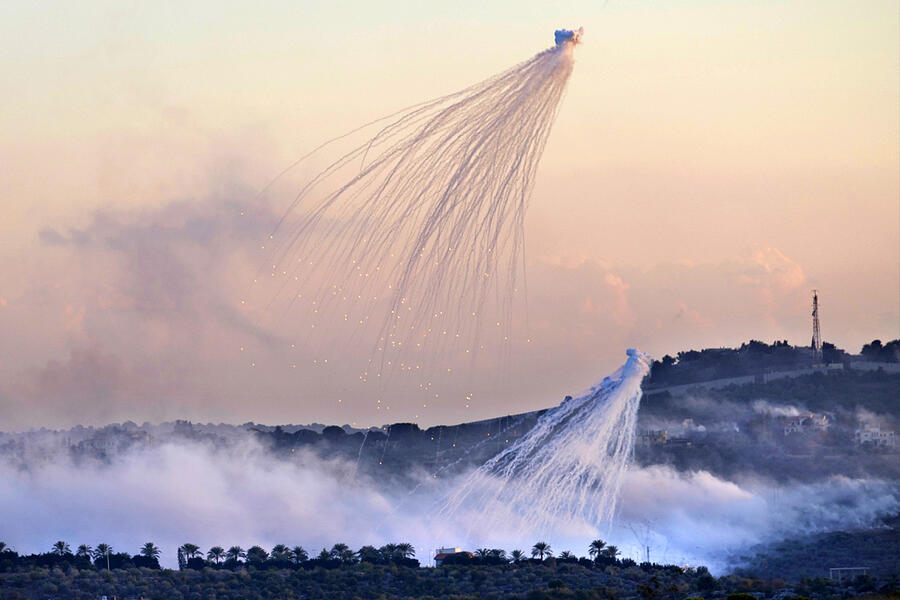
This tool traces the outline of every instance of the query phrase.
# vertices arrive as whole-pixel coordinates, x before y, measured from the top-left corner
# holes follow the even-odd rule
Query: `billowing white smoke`
[[[737,483],[721,479],[707,472],[680,473],[668,467],[652,466],[628,472],[622,490],[621,509],[614,535],[629,556],[644,559],[646,546],[651,546],[651,560],[684,564],[705,564],[720,572],[731,563],[729,555],[745,554],[751,545],[804,534],[876,526],[880,517],[900,512],[900,488],[895,482],[837,477],[814,483],[781,485],[767,482]]]
[[[796,417],[802,414],[801,408],[791,405],[776,404],[765,400],[757,400],[751,405],[755,413],[779,417]]]
[[[623,476],[633,453],[638,408],[641,396],[641,383],[649,368],[650,357],[634,349],[628,351],[629,359],[623,367],[579,398],[569,398],[560,405],[543,414],[533,429],[468,477],[448,499],[440,513],[443,518],[463,518],[471,531],[497,530],[500,526],[518,530],[529,530],[543,537],[612,525]]]
[[[166,443],[118,454],[108,463],[77,463],[62,459],[36,460],[25,467],[0,460],[0,539],[21,552],[46,552],[60,538],[72,544],[109,542],[116,550],[134,552],[148,540],[163,547],[163,563],[173,567],[176,547],[186,542],[209,546],[299,544],[314,552],[340,541],[358,547],[395,541],[414,542],[419,557],[427,562],[429,550],[439,546],[526,548],[543,537],[557,551],[568,549],[584,555],[588,543],[598,535],[620,547],[626,556],[643,557],[640,547],[650,545],[652,560],[709,565],[720,572],[727,566],[727,555],[757,543],[811,532],[870,526],[881,516],[900,511],[900,493],[895,482],[841,477],[815,483],[781,485],[764,482],[730,482],[705,472],[680,473],[663,466],[624,469],[634,426],[632,419],[647,358],[634,352],[625,366],[584,397],[568,401],[549,412],[534,433],[474,474],[446,480],[422,477],[431,483],[412,496],[405,490],[388,493],[379,490],[349,463],[297,453],[289,458],[272,455],[249,437],[219,447],[202,443]],[[455,490],[458,509],[433,518],[433,508]],[[602,528],[619,505],[612,529]],[[483,506],[468,504],[483,498]]]
[[[118,455],[110,465],[96,463],[76,465],[66,460],[36,465],[25,471],[0,462],[0,511],[5,517],[0,524],[0,539],[19,552],[45,552],[59,538],[74,544],[108,542],[115,550],[136,553],[142,544],[151,540],[163,549],[162,563],[173,566],[177,546],[190,541],[203,547],[259,544],[269,549],[273,544],[301,544],[312,553],[338,542],[381,545],[389,541],[424,541],[415,533],[424,531],[418,516],[394,511],[395,502],[364,483],[354,485],[354,465],[340,461],[327,461],[308,455],[293,456],[291,460],[274,457],[250,438],[228,449],[200,443],[170,443]]]

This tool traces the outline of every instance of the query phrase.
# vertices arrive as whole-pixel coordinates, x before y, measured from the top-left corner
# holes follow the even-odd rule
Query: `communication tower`
[[[820,331],[817,290],[813,289],[813,311],[812,309],[813,324],[812,348],[814,356],[817,359],[822,357],[822,347]]]

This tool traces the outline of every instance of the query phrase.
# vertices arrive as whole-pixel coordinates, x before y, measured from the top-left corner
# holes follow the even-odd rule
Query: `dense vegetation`
[[[748,556],[736,557],[739,567],[734,571],[738,574],[767,579],[779,578],[794,581],[804,578],[820,576],[827,567],[867,567],[869,575],[880,577],[900,576],[900,518],[894,517],[894,527],[856,531],[823,533],[800,538],[784,540],[773,544],[752,548]]]

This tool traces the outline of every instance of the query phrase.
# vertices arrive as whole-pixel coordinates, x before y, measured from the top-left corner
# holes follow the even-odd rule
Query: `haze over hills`
[[[753,340],[736,349],[722,348],[686,351],[655,361],[644,386],[635,456],[640,465],[667,464],[682,470],[706,470],[728,478],[748,472],[778,479],[808,480],[835,474],[854,476],[872,473],[900,479],[900,467],[891,452],[897,446],[892,435],[900,424],[900,339],[884,344],[876,340],[855,356],[826,343],[821,361],[812,356],[809,349],[777,341],[771,345]],[[377,480],[420,476],[421,472],[459,472],[485,461],[529,430],[544,411],[536,411],[479,421],[421,429],[415,423],[394,423],[368,429],[312,423],[307,425],[219,424],[179,421],[157,424],[128,422],[99,427],[81,425],[65,430],[40,429],[23,432],[0,432],[0,457],[22,465],[64,453],[76,461],[110,461],[118,454],[170,441],[194,441],[224,447],[251,437],[276,456],[307,450],[319,455],[352,459]]]

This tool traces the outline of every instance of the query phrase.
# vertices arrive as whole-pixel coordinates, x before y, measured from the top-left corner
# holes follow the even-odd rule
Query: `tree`
[[[604,549],[606,545],[604,541],[600,539],[596,539],[591,542],[589,546],[589,555],[592,559],[596,559]]]
[[[139,554],[149,559],[158,558],[160,556],[161,552],[158,546],[151,542],[147,542],[140,548]]]
[[[181,546],[181,549],[186,559],[190,560],[200,555],[200,548],[196,544],[186,543]]]
[[[8,550],[8,547],[6,543],[4,542],[0,542],[0,553],[2,553]]]
[[[621,554],[617,547],[613,545],[608,545],[603,551],[604,556],[612,560],[615,560],[617,556]]]
[[[393,561],[397,556],[397,545],[392,543],[388,543],[379,548],[379,552],[381,553],[382,559],[384,562],[389,563]]]
[[[248,563],[260,564],[266,561],[269,557],[268,552],[261,547],[257,545],[258,546],[253,546],[248,550],[246,555]]]
[[[415,558],[415,550],[414,546],[410,543],[400,543],[396,545],[396,552],[403,558]]]
[[[95,563],[104,557],[106,558],[107,570],[110,570],[110,566],[109,555],[112,551],[112,547],[105,543],[100,543],[93,552]]]
[[[78,546],[76,551],[75,556],[81,558],[86,558],[90,559],[93,554],[93,549],[88,544],[82,544]]]
[[[217,566],[221,561],[225,556],[225,550],[221,547],[217,546],[213,546],[207,553],[207,560],[213,561]]]
[[[570,551],[567,550],[560,553],[559,558],[565,561],[574,560],[575,558],[574,554]]]
[[[270,556],[272,560],[281,561],[289,561],[291,557],[291,552],[287,545],[281,544],[276,544],[272,549]]]
[[[71,554],[71,550],[69,544],[63,541],[57,541],[52,547],[51,553],[59,556],[63,556],[67,554]]]
[[[490,557],[490,550],[486,548],[480,548],[475,551],[475,555],[480,558],[484,559]]]
[[[531,553],[532,557],[538,557],[542,562],[545,557],[552,557],[552,551],[551,546],[547,543],[542,541],[538,541],[533,547]]]
[[[239,546],[232,546],[227,550],[226,554],[227,560],[232,560],[236,562],[242,558],[246,558],[246,552]]]
[[[381,562],[383,558],[381,552],[373,546],[367,545],[360,548],[357,552],[357,557],[360,562],[373,563],[373,564]]]
[[[294,563],[299,564],[308,560],[308,553],[303,547],[298,545],[294,547],[291,551],[291,558]]]
[[[518,563],[522,561],[525,557],[525,553],[521,550],[515,548],[510,555],[514,563]]]
[[[355,558],[354,553],[345,543],[337,543],[332,548],[330,552],[331,557],[340,561],[345,564],[352,564]]]

